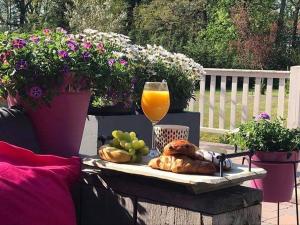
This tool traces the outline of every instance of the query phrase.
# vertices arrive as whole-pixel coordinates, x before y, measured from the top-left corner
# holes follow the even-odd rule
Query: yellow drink
[[[156,123],[160,121],[167,113],[169,109],[170,105],[170,103],[169,92],[167,91],[143,90],[142,100],[141,103],[143,111],[146,116],[152,123]]]

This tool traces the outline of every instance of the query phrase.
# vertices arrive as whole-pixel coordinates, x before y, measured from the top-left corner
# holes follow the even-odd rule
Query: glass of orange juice
[[[168,87],[167,82],[163,81],[164,82],[147,82],[145,83],[141,101],[142,109],[146,117],[151,121],[152,125],[152,147],[150,151],[150,157],[152,158],[158,156],[159,154],[158,150],[155,148],[154,139],[154,133],[153,128],[167,113],[169,109],[170,105],[170,99]]]

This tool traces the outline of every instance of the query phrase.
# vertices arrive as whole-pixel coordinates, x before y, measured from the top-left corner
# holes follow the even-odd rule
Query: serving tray
[[[258,168],[252,168],[250,173],[248,166],[244,166],[233,164],[232,170],[224,172],[224,176],[221,178],[217,172],[214,176],[200,175],[180,174],[159,170],[153,169],[144,164],[119,164],[105,161],[96,156],[83,159],[83,164],[88,166],[95,167],[102,169],[116,171],[122,173],[148,177],[165,181],[166,182],[171,182],[186,186],[192,193],[198,194],[211,191],[225,188],[238,185],[245,181],[258,178],[261,178],[265,176],[266,172],[264,169]]]

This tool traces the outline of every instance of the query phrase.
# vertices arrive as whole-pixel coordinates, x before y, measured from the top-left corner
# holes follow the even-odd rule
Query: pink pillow
[[[0,225],[76,225],[76,219],[74,205],[70,192],[70,188],[73,183],[79,180],[80,172],[80,161],[78,157],[69,158],[65,158],[49,155],[38,155],[28,150],[5,143],[0,141]]]

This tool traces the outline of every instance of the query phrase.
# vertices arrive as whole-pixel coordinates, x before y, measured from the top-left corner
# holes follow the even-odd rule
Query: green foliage
[[[204,23],[203,19],[204,15],[204,1],[200,0],[191,1],[189,0],[154,0],[141,4],[135,8],[134,17],[135,15],[134,28],[131,33],[131,37],[140,44],[156,44],[161,45],[168,49],[168,50],[180,52],[189,40],[193,40],[198,32],[204,27]]]
[[[138,109],[142,109],[140,105],[143,88],[146,81],[161,82],[162,80],[166,80],[168,84],[170,95],[171,106],[170,111],[181,111],[187,107],[189,99],[194,96],[193,94],[195,87],[193,80],[189,79],[186,75],[184,71],[178,67],[174,66],[170,67],[166,67],[163,63],[160,62],[152,64],[146,61],[141,61],[134,66],[132,73],[135,74],[134,99],[137,105]]]
[[[234,50],[230,44],[233,40],[236,40],[237,36],[235,28],[230,16],[229,12],[224,8],[220,7],[220,9],[217,4],[216,9],[212,9],[212,14],[209,22],[205,30],[202,31],[197,34],[197,38],[194,40],[189,40],[188,44],[185,47],[185,52],[190,56],[207,67],[225,67],[232,68],[234,65]]]
[[[273,121],[262,119],[255,121],[250,121],[243,124],[239,127],[238,131],[230,134],[228,139],[229,139],[231,144],[235,144],[244,150],[251,149],[251,150],[260,151],[270,152],[281,151],[285,151],[300,150],[300,129],[295,129],[291,130],[283,126],[283,120],[277,119]]]
[[[126,28],[128,17],[128,13],[127,11],[129,6],[127,2],[123,0],[72,0],[72,5],[67,12],[67,16],[69,21],[69,25],[72,30],[81,31],[87,28],[96,29],[105,32],[109,32],[128,33]]]

